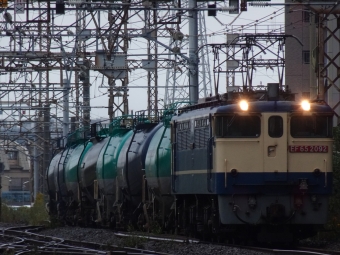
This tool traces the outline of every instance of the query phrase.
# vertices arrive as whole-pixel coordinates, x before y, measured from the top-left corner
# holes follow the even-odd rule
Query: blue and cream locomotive
[[[325,102],[300,103],[293,101],[291,94],[280,92],[275,85],[267,90],[229,93],[223,97],[212,98],[196,105],[191,105],[175,110],[170,108],[160,119],[134,118],[126,125],[128,118],[121,117],[107,132],[103,132],[87,141],[68,146],[81,149],[75,156],[62,156],[68,148],[60,152],[51,162],[47,176],[50,198],[50,213],[73,224],[88,222],[119,228],[131,223],[149,229],[155,221],[166,230],[175,230],[179,233],[206,236],[223,236],[237,238],[252,238],[262,241],[287,241],[310,236],[327,221],[328,200],[332,190],[332,127],[333,111]],[[95,155],[87,156],[89,144],[102,144]],[[79,176],[69,181],[69,176]],[[90,164],[86,160],[98,162]]]

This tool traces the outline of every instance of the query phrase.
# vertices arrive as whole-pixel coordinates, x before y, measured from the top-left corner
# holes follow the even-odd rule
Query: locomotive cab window
[[[281,137],[283,134],[283,120],[281,116],[271,116],[268,121],[268,133],[270,137],[277,138]]]
[[[248,116],[232,115],[227,116],[216,116],[216,129],[215,131],[216,137],[228,138],[251,137],[260,137],[261,123],[259,116]]]
[[[311,116],[294,116],[291,118],[290,125],[291,136],[296,138],[297,137],[302,137],[306,138],[311,137],[315,138],[318,137],[322,138],[323,137],[332,137],[332,117],[330,116],[322,116],[315,115]]]

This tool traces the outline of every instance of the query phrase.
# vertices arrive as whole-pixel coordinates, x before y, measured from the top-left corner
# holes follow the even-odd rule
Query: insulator
[[[174,40],[177,40],[182,41],[184,37],[184,34],[183,33],[179,31],[176,31],[172,33],[172,36]]]
[[[80,65],[80,67],[82,70],[83,71],[87,71],[88,69],[86,66],[82,65]]]
[[[83,0],[68,0],[68,3],[71,5],[82,4]]]
[[[153,3],[150,1],[143,1],[142,4],[144,7],[148,8],[152,7]]]
[[[74,35],[74,32],[73,31],[69,29],[68,31],[67,29],[67,35]]]
[[[266,7],[271,6],[271,4],[267,2],[259,1],[261,2],[250,2],[249,5],[255,7]]]
[[[176,46],[176,48],[175,46],[172,50],[172,52],[176,54],[180,53],[181,49],[180,48]]]
[[[226,6],[219,8],[219,11],[223,12],[227,12],[235,10],[239,7],[235,6],[231,6],[227,7]]]
[[[6,22],[11,23],[12,23],[12,15],[10,13],[6,12],[5,12],[3,16]]]
[[[87,76],[86,72],[82,71],[81,72],[80,70],[79,75],[81,78],[86,78]]]

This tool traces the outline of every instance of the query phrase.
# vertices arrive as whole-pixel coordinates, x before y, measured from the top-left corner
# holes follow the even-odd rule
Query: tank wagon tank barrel
[[[168,106],[156,116],[147,116],[143,110],[134,115],[118,117],[105,129],[93,124],[89,137],[72,136],[67,146],[54,156],[48,170],[47,177],[50,200],[50,213],[69,224],[108,226],[118,229],[125,229],[130,225],[149,231],[157,223],[162,230],[189,235],[255,239],[259,241],[286,241],[311,236],[326,222],[329,196],[332,190],[332,128],[333,110],[323,101],[295,102],[294,95],[288,90],[281,90],[278,84],[268,84],[267,88],[254,88],[203,99],[196,106],[189,103]]]

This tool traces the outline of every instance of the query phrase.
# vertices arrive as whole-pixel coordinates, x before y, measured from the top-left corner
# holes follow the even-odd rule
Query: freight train
[[[234,92],[205,99],[198,104],[181,107],[167,107],[160,116],[148,116],[142,112],[133,116],[117,117],[108,128],[98,128],[97,124],[92,124],[90,134],[79,130],[69,136],[67,146],[54,156],[48,169],[46,178],[50,200],[48,206],[50,215],[71,225],[90,225],[111,227],[115,229],[125,229],[130,226],[150,231],[155,225],[167,232],[204,237],[225,237],[253,239],[268,242],[292,241],[314,235],[318,228],[326,223],[329,197],[332,191],[332,129],[333,111],[324,101],[296,103],[293,94],[280,90],[276,84],[272,84],[265,89]]]

